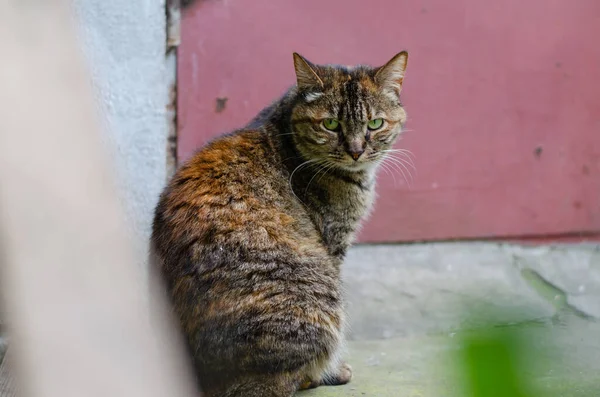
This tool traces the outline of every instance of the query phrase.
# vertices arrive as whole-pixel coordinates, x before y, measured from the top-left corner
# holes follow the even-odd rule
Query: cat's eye
[[[371,130],[376,130],[382,127],[383,123],[383,119],[381,118],[377,118],[379,119],[374,119],[369,121],[368,124],[368,129]]]
[[[335,119],[326,119],[324,120],[323,120],[322,124],[325,129],[332,131],[336,131],[339,127],[339,121]]]

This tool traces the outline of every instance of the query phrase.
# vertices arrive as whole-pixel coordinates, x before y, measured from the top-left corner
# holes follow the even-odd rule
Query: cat
[[[206,397],[290,397],[299,389],[349,383],[353,371],[341,358],[345,320],[340,267],[362,221],[368,216],[374,201],[376,172],[404,127],[407,115],[399,99],[409,54],[403,50],[382,67],[317,65],[298,54],[293,54],[297,82],[283,96],[259,113],[246,127],[224,135],[208,143],[178,170],[160,197],[154,216],[151,245],[166,287],[166,291],[187,342],[201,389]]]

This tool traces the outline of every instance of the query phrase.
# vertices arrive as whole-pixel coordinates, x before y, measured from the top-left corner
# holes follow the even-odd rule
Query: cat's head
[[[297,79],[297,104],[293,109],[291,118],[294,141],[297,148],[304,158],[350,171],[364,170],[375,166],[385,157],[399,135],[406,120],[406,113],[401,105],[399,97],[408,60],[408,53],[404,51],[395,56],[382,67],[359,66],[350,68],[339,66],[316,65],[294,52],[294,62]]]

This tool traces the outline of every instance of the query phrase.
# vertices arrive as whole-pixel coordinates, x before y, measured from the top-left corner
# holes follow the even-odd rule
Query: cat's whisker
[[[385,161],[381,161],[380,164],[382,168],[385,172],[386,174],[391,175],[394,181],[394,187],[398,186],[397,185],[397,182],[395,177],[395,173],[389,169],[389,165],[385,164]]]
[[[324,161],[322,161],[318,162],[319,167],[320,166],[316,173],[315,173],[309,181],[305,189],[304,193],[306,194],[310,186],[310,185],[316,176],[323,171],[327,169],[329,165],[328,162]]]
[[[398,159],[392,156],[389,156],[385,159],[390,161],[390,165],[393,165],[403,176],[405,181],[410,188],[411,186],[411,181],[413,181],[413,177],[408,168]],[[406,174],[407,174],[407,172],[410,177],[410,181],[409,179]]]
[[[403,171],[402,173],[409,188],[413,188],[412,187],[414,180],[414,178],[412,174],[408,171],[405,170],[407,170],[405,166],[400,165],[400,169],[401,169],[404,171],[406,171],[407,177]]]
[[[336,164],[332,162],[331,161],[329,167],[325,169],[324,173],[322,175],[317,181],[318,184],[322,178],[326,175],[326,173],[336,166]]]
[[[408,168],[407,165],[413,167],[414,169],[414,165],[413,165],[410,163],[409,163],[404,159],[403,158],[392,155],[387,156],[390,160],[391,161],[396,163],[402,166],[402,168],[408,172],[411,176],[412,178],[412,174]]]
[[[416,159],[416,157],[411,151],[407,149],[398,148],[396,149],[389,149],[382,151],[385,153],[401,153],[412,160]]]
[[[296,172],[302,168],[318,161],[320,160],[318,159],[312,159],[306,161],[295,168],[290,175],[289,181],[289,185],[292,192],[296,198],[297,199],[302,203],[303,203],[301,199],[297,196],[293,188],[293,182],[292,184],[293,177]]]
[[[398,156],[391,155],[396,158],[405,164],[409,166],[415,171],[416,171],[416,167],[412,158],[403,153],[399,153]]]
[[[385,153],[387,156],[400,158],[408,164],[413,168],[415,167],[414,164],[414,159],[406,154],[401,152],[387,152]]]
[[[416,171],[416,168],[413,163],[410,160],[404,159],[387,153],[386,158],[390,160],[390,162],[401,163],[406,170],[407,172],[411,172],[407,167],[407,166],[411,168],[412,170]]]
[[[393,150],[388,150],[384,151],[385,153],[391,157],[394,157],[399,160],[411,167],[412,169],[416,171],[416,169],[413,158],[405,152],[401,150],[397,149]],[[395,157],[393,153],[397,153],[399,157]]]
[[[409,179],[402,168],[398,167],[398,165],[394,163],[389,164],[394,168],[398,170],[402,175],[404,180],[410,189],[411,186],[411,183]]]
[[[416,168],[411,158],[404,156],[403,158],[402,153],[400,156],[396,156],[392,155],[391,157],[393,157],[397,160],[406,165],[410,167],[416,172],[417,169]]]
[[[284,163],[289,160],[301,158],[303,156],[290,156],[292,157],[288,157],[282,160],[283,163],[284,161]]]
[[[403,148],[394,148],[392,149],[386,149],[385,151],[402,152],[408,153],[409,154],[412,156],[414,156],[414,153],[407,149]]]
[[[400,172],[402,175],[404,180],[408,185],[409,183],[404,171],[396,164],[390,161],[390,162],[385,165],[389,166],[393,173],[394,175],[396,172]]]
[[[406,154],[408,157],[412,158],[416,158],[416,155],[411,151],[407,149],[399,148],[400,149],[395,149],[399,151],[398,152]]]

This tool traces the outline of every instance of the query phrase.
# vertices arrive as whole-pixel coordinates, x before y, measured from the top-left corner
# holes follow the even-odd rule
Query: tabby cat
[[[243,128],[211,141],[179,169],[161,196],[153,223],[152,244],[171,302],[189,346],[200,387],[206,397],[290,397],[299,389],[348,383],[352,376],[351,368],[340,359],[345,321],[340,273],[340,266],[360,224],[373,204],[376,171],[399,135],[407,118],[399,99],[408,58],[407,52],[400,52],[382,67],[315,65],[296,53],[293,58],[298,83]]]

